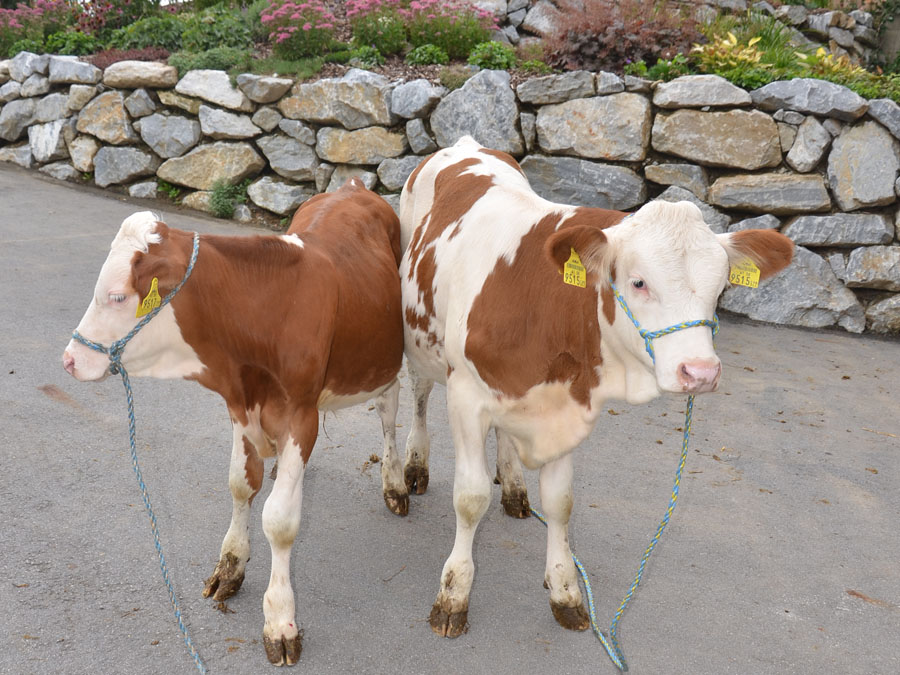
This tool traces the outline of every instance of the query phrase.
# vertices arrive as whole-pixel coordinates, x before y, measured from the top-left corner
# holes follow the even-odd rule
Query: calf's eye
[[[111,293],[109,296],[109,300],[111,304],[119,304],[125,302],[127,296],[124,294],[115,294]]]
[[[632,280],[632,286],[636,289],[640,290],[645,288],[645,284],[643,280],[639,279],[634,279],[636,280]]]

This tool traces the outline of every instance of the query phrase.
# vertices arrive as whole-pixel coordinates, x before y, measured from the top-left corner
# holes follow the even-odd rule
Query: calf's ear
[[[748,258],[754,262],[760,270],[760,278],[764,279],[774,275],[789,265],[793,257],[794,243],[786,236],[773,230],[745,230],[717,235],[727,253],[731,264],[736,264]]]
[[[164,295],[180,281],[188,262],[178,248],[173,245],[170,228],[162,222],[157,222],[153,232],[159,236],[159,242],[149,245],[147,252],[136,252],[132,261],[132,284],[140,297],[144,297],[150,289],[153,277],[158,278],[158,287],[160,294]]]
[[[595,227],[587,226],[573,226],[556,231],[547,240],[544,247],[545,253],[559,271],[563,270],[564,265],[571,255],[571,251],[573,248],[585,266],[597,271],[601,268],[607,243],[607,238],[601,230]]]

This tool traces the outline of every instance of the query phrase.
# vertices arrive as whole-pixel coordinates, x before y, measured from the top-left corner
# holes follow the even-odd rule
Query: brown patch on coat
[[[300,444],[304,463],[309,458],[318,430],[317,400],[324,388],[340,396],[375,391],[392,382],[402,362],[403,336],[399,279],[397,273],[400,250],[400,223],[388,203],[353,180],[338,191],[312,198],[298,210],[287,233],[302,235],[303,249],[274,236],[236,237],[202,235],[198,260],[191,277],[171,303],[184,339],[194,350],[206,369],[191,378],[223,396],[233,417],[246,425],[246,411],[261,406],[261,428],[281,447],[290,435]],[[151,245],[147,253],[136,253],[132,263],[132,286],[145,295],[153,276],[159,278],[159,292],[163,296],[182,279],[190,256],[193,234],[158,224],[161,243]]]
[[[261,489],[264,469],[264,463],[252,442],[244,435],[242,439],[245,458],[245,476],[247,481],[253,492],[249,499],[250,504]]]
[[[745,230],[732,233],[729,241],[733,249],[751,259],[760,268],[760,279],[765,279],[772,276],[789,265],[793,257],[794,243],[787,237],[781,233],[770,230]]]
[[[409,326],[427,332],[431,319],[435,316],[434,297],[435,255],[433,245],[446,229],[461,219],[494,183],[490,175],[463,174],[467,169],[482,162],[479,158],[468,158],[442,169],[436,176],[434,186],[434,198],[431,209],[422,222],[417,224],[409,247],[410,261],[408,276],[409,280],[415,279],[422,299],[424,313],[419,313],[407,308],[405,319]],[[438,338],[434,333],[428,333],[429,344],[435,344]],[[458,228],[452,235],[458,234]]]
[[[525,174],[518,162],[510,155],[504,152],[497,150],[485,148],[481,148],[480,152],[496,158],[510,166],[524,177]]]
[[[432,153],[424,158],[417,166],[410,175],[406,183],[405,188],[408,191],[413,189],[416,180],[419,174],[429,160],[433,158],[435,153]]]
[[[595,287],[598,279],[591,268],[587,268],[587,288],[582,288],[565,284],[554,256],[547,255],[555,248],[553,242],[566,246],[566,259],[569,252],[567,236],[589,239],[583,228],[590,228],[588,214],[568,219],[559,226],[562,214],[553,213],[544,217],[522,238],[512,264],[501,258],[487,278],[468,315],[468,334],[464,351],[488,386],[508,397],[521,398],[533,387],[543,383],[570,382],[570,395],[578,403],[589,407],[591,390],[599,384],[598,366],[602,363],[600,326],[597,315],[598,297]],[[594,229],[594,244],[606,239],[600,230],[607,221],[602,218]],[[614,217],[597,213],[610,220]]]

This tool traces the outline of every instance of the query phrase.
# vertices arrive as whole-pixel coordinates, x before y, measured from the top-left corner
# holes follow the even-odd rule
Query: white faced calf
[[[722,367],[713,347],[711,326],[718,297],[728,282],[729,264],[750,258],[760,268],[762,279],[774,274],[791,262],[792,242],[778,232],[753,230],[715,236],[692,203],[652,202],[625,219],[626,213],[551,203],[535,194],[517,163],[506,154],[484,148],[467,137],[425,160],[410,176],[402,193],[400,218],[405,251],[401,268],[406,353],[416,395],[415,418],[407,444],[406,482],[422,491],[427,483],[428,437],[424,419],[432,382],[446,382],[449,418],[456,452],[454,495],[458,531],[429,620],[436,633],[453,637],[466,630],[469,593],[473,578],[472,544],[476,528],[489,504],[491,483],[483,446],[490,428],[497,430],[499,474],[507,513],[527,516],[527,500],[517,459],[530,469],[540,469],[541,504],[549,523],[545,580],[554,616],[565,628],[584,629],[589,625],[568,543],[567,526],[573,502],[571,451],[589,435],[608,397],[641,404],[663,393],[703,393],[716,389]],[[643,329],[656,332],[687,322],[703,322],[651,340],[653,360],[641,335],[613,294],[613,283]],[[573,252],[584,265],[579,271]]]

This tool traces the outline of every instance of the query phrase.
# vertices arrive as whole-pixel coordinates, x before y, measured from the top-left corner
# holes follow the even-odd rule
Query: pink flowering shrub
[[[401,0],[349,0],[345,3],[346,15],[351,25],[354,45],[375,47],[383,56],[401,52],[407,44],[407,33],[404,19],[400,13],[406,3]]]
[[[320,55],[326,53],[334,39],[334,17],[320,0],[305,0],[298,2],[291,0],[275,0],[260,16],[262,24],[270,31],[269,35],[275,54],[283,58],[292,59]]]
[[[498,28],[495,18],[491,13],[478,8],[464,0],[412,0],[406,8],[398,11],[406,23],[410,42],[414,48],[426,44],[433,44],[443,48],[451,59],[465,59],[475,45],[489,40],[491,31]]]
[[[72,20],[72,8],[67,0],[33,0],[32,4],[19,3],[15,9],[0,9],[0,58],[5,58],[10,47],[19,40],[32,40],[42,43],[45,36],[63,30]]]

